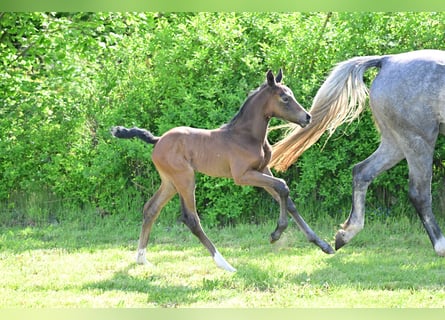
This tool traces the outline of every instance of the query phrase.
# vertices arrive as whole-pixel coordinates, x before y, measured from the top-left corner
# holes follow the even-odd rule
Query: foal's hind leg
[[[146,249],[148,242],[152,226],[157,217],[158,217],[161,210],[165,205],[176,193],[174,186],[168,181],[163,181],[160,187],[150,200],[144,205],[143,216],[144,214],[143,222],[139,239],[138,250],[136,258],[136,262],[139,264],[149,264],[146,258]]]
[[[335,248],[338,250],[351,240],[356,234],[362,230],[364,226],[365,210],[365,200],[368,186],[379,174],[389,169],[399,162],[404,157],[402,153],[395,144],[382,139],[381,143],[377,150],[369,157],[360,163],[354,166],[353,171],[353,192],[352,207],[350,215],[336,235]]]
[[[235,272],[236,270],[225,260],[205,233],[202,228],[199,217],[196,210],[195,195],[195,186],[194,173],[192,169],[184,170],[182,173],[175,175],[174,183],[179,194],[180,194],[182,217],[182,221],[188,226],[191,231],[209,251],[218,267],[226,270],[230,272]]]

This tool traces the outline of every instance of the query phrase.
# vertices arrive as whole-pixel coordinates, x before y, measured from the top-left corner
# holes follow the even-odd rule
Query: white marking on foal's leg
[[[231,266],[217,250],[216,251],[213,257],[213,258],[217,266],[230,272],[236,272],[236,269]]]
[[[434,249],[439,256],[445,256],[445,238],[442,236],[436,243],[434,246]]]
[[[138,249],[136,256],[136,262],[139,264],[148,265],[146,266],[151,266],[153,265],[149,263],[146,258],[146,249]]]

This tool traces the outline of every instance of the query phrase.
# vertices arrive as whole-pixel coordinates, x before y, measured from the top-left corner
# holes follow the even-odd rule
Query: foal
[[[297,102],[291,90],[281,83],[282,71],[280,70],[276,78],[269,69],[266,76],[266,82],[250,94],[239,111],[230,122],[217,129],[209,130],[186,127],[177,127],[170,130],[160,137],[156,137],[146,130],[137,128],[128,129],[120,126],[112,128],[112,134],[119,138],[130,138],[137,137],[151,144],[155,144],[152,155],[153,162],[161,177],[161,186],[144,207],[144,217],[138,245],[137,262],[141,264],[148,264],[146,257],[146,249],[152,225],[167,202],[178,192],[181,204],[182,220],[209,251],[217,266],[231,272],[237,271],[221,255],[202,229],[195,205],[195,170],[211,176],[232,178],[236,184],[262,187],[280,203],[280,215],[276,229],[271,235],[271,242],[277,241],[288,224],[287,211],[291,214],[309,241],[313,242],[327,253],[333,253],[333,249],[316,235],[300,216],[289,196],[289,190],[284,180],[273,177],[268,167],[271,156],[271,148],[267,140],[267,130],[270,118],[276,117],[298,124],[303,127],[310,123],[311,117]]]

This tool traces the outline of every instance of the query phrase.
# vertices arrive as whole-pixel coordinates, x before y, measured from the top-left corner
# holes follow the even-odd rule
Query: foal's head
[[[281,68],[275,78],[271,70],[267,71],[267,84],[271,92],[271,96],[268,99],[266,110],[266,115],[269,117],[275,117],[298,124],[302,127],[304,127],[310,123],[311,119],[311,115],[297,102],[291,89],[281,83],[282,77],[282,71]]]

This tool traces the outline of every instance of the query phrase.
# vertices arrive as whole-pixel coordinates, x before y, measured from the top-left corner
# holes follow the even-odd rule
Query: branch
[[[319,50],[321,46],[320,43],[326,30],[328,23],[332,16],[332,12],[328,12],[326,16],[325,20],[321,29],[319,33],[318,40],[317,38],[315,49],[314,47],[313,53],[316,54]],[[313,68],[314,63],[314,59],[312,59],[310,66],[310,70],[314,69]]]

